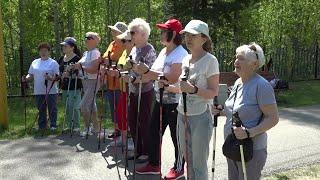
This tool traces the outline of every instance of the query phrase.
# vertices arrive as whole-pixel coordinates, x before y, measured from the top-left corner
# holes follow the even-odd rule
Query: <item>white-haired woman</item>
[[[261,177],[261,172],[265,164],[267,156],[267,136],[266,132],[277,124],[279,120],[277,106],[273,89],[267,80],[257,74],[257,70],[264,65],[265,61],[263,50],[258,44],[253,43],[248,45],[242,45],[236,49],[236,59],[234,63],[236,73],[240,78],[236,80],[230,95],[225,104],[224,110],[220,112],[215,106],[213,110],[214,115],[218,113],[226,115],[227,119],[224,129],[225,138],[232,133],[232,128],[237,139],[245,139],[249,137],[253,139],[253,157],[250,161],[246,162],[246,172],[249,180],[259,180]],[[227,157],[228,169],[228,175],[230,180],[237,180],[243,178],[243,172],[241,162],[232,160]],[[239,117],[243,124],[241,127],[235,127],[232,120],[232,114],[238,113]]]
[[[97,118],[97,113],[96,100],[95,96],[99,87],[98,78],[97,80],[98,67],[100,63],[100,52],[97,48],[100,41],[100,37],[97,33],[93,32],[87,32],[85,37],[85,41],[87,49],[84,53],[82,58],[73,66],[77,69],[81,71],[80,72],[84,73],[84,78],[82,81],[84,94],[80,104],[81,110],[85,124],[85,129],[81,135],[84,136],[88,133],[90,136],[94,131],[95,133],[99,132],[99,124]],[[90,127],[90,123],[93,123],[93,131]],[[89,131],[86,130],[89,128]]]
[[[142,88],[141,91],[140,112],[139,120],[137,119],[139,88],[139,84],[143,74],[138,73],[135,65],[130,72],[133,77],[130,81],[129,85],[130,95],[129,94],[130,101],[130,105],[128,111],[128,121],[130,129],[130,133],[132,136],[134,141],[137,146],[137,155],[139,157],[137,162],[144,162],[147,160],[148,148],[148,132],[149,122],[151,118],[151,109],[152,103],[154,96],[154,88],[152,80],[149,79],[143,80]],[[148,39],[151,31],[149,24],[144,20],[140,18],[135,18],[128,26],[131,36],[131,42],[135,44],[131,51],[130,55],[133,60],[133,64],[138,64],[141,60],[150,67],[152,66],[156,58],[156,52],[152,45],[148,43]],[[139,124],[138,130],[136,129],[137,120]],[[138,137],[136,137],[137,130],[138,132]]]

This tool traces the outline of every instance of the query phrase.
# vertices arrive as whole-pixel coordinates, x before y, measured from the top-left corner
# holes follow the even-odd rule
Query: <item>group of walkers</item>
[[[235,71],[240,77],[235,83],[230,95],[225,104],[216,106],[213,102],[214,97],[218,95],[219,89],[219,64],[217,58],[212,54],[212,42],[210,37],[208,25],[200,20],[191,20],[184,28],[179,20],[173,19],[156,25],[161,32],[160,41],[163,47],[157,56],[155,48],[148,42],[151,30],[148,23],[139,17],[127,24],[118,21],[114,26],[109,26],[113,40],[103,55],[98,49],[100,38],[96,32],[88,32],[85,36],[86,51],[80,55],[75,38],[67,37],[61,44],[64,55],[57,61],[50,58],[50,46],[46,43],[41,43],[38,47],[40,58],[33,61],[29,68],[28,75],[22,78],[23,82],[34,80],[34,92],[39,112],[38,122],[39,130],[43,130],[49,127],[54,131],[57,127],[57,104],[58,82],[63,93],[63,98],[66,102],[64,115],[66,126],[65,130],[85,136],[94,135],[100,138],[106,136],[101,127],[102,119],[98,117],[96,101],[96,94],[100,88],[105,103],[109,105],[115,130],[107,136],[114,139],[113,146],[121,145],[127,148],[127,138],[130,133],[134,143],[134,152],[132,156],[126,155],[126,160],[134,160],[134,174],[150,174],[162,176],[161,167],[161,153],[162,137],[165,131],[169,127],[174,148],[175,159],[172,167],[164,178],[169,179],[178,179],[184,176],[186,169],[187,179],[203,180],[208,179],[208,167],[209,145],[213,130],[213,116],[226,115],[227,119],[225,126],[225,139],[229,134],[233,134],[240,140],[249,138],[253,139],[253,158],[246,163],[245,173],[241,163],[227,157],[229,179],[243,179],[244,174],[250,179],[259,179],[267,157],[267,136],[265,132],[278,123],[278,112],[273,90],[269,83],[256,73],[264,63],[264,56],[262,48],[255,43],[238,47],[236,51]],[[236,111],[243,124],[239,127],[234,125],[234,116]],[[84,121],[84,130],[80,134],[80,111]],[[142,166],[135,168],[136,163],[147,163]],[[184,41],[186,49],[181,45]]]

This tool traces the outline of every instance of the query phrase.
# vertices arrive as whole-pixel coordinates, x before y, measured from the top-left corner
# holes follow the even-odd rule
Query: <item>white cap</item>
[[[125,32],[115,37],[119,38],[117,39],[131,40],[131,34],[129,30],[126,30]]]
[[[185,33],[186,32],[193,34],[201,34],[201,33],[205,35],[210,39],[211,39],[209,35],[209,29],[207,23],[204,22],[200,20],[191,20],[180,33],[181,34]]]
[[[123,33],[128,29],[126,24],[122,22],[118,22],[113,26],[109,26],[111,25],[107,26],[112,29],[121,33]]]

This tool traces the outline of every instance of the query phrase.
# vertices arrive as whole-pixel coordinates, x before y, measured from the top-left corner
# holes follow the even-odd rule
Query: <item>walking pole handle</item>
[[[45,77],[45,85],[47,88],[48,84],[48,81]],[[47,75],[48,75],[48,73],[44,73]]]
[[[184,76],[180,79],[183,81],[187,81],[189,74],[189,69],[190,68],[186,67],[184,69]],[[184,111],[186,114],[187,110],[187,106],[186,101],[187,93],[186,92],[182,92],[183,100]]]
[[[221,114],[216,114],[218,115],[214,115],[214,127],[217,127],[218,121],[217,122],[218,116]],[[216,95],[214,98],[214,106],[217,107],[218,105],[218,98]]]
[[[160,104],[162,107],[163,103],[163,99],[164,87],[160,87],[162,88],[159,88],[160,98]],[[159,78],[161,80],[165,80],[166,79],[164,75],[160,75]]]

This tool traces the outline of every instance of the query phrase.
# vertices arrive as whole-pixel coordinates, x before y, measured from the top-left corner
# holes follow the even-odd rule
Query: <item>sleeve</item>
[[[103,53],[103,58],[108,58],[108,52],[110,51],[111,52],[112,51],[113,43],[114,42],[111,42],[108,47],[104,54]]]
[[[154,49],[152,48],[147,54],[145,57],[145,65],[146,63],[149,67],[153,67],[152,66],[156,59],[156,53]]]
[[[219,65],[218,60],[214,57],[213,57],[209,59],[207,69],[206,78],[208,78],[214,75],[219,74]]]
[[[91,61],[95,60],[99,58],[101,54],[99,50],[96,50],[92,52],[92,54]]]
[[[276,101],[274,91],[271,85],[266,81],[259,81],[257,88],[257,101],[259,105],[265,105],[276,104]]]
[[[181,63],[182,63],[183,59],[188,55],[188,53],[182,46],[173,58],[172,63],[172,64]]]
[[[54,60],[53,66],[54,65],[53,67],[54,73],[55,74],[59,75],[60,73],[59,68],[59,64]]]
[[[33,61],[30,66],[28,72],[28,74],[32,74],[33,76],[34,72],[34,68],[33,67],[34,61]]]

